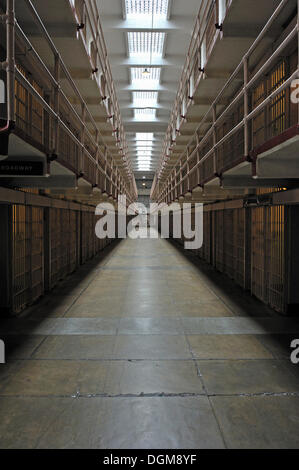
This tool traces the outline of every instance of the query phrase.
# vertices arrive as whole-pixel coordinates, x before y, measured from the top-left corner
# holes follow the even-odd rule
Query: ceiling
[[[180,79],[196,17],[200,6],[200,0],[97,0],[99,10],[113,76],[128,144],[128,152],[136,178],[142,175],[151,176],[155,171],[161,156],[164,138]]]

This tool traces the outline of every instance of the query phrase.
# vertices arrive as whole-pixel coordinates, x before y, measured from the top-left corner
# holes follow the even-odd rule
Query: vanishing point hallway
[[[298,322],[278,316],[250,296],[245,295],[225,277],[214,272],[166,240],[141,239],[135,240],[127,239],[115,245],[102,259],[94,259],[58,285],[49,297],[45,297],[20,319],[8,321],[2,328],[7,348],[7,364],[1,368],[0,395],[0,431],[2,448],[148,448],[299,447],[299,370],[289,362],[290,340],[299,329]]]

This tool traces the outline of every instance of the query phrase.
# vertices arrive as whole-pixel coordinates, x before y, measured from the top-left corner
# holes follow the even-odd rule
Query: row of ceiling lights
[[[162,59],[165,41],[165,32],[128,32],[127,35],[129,57],[136,60],[139,60],[141,64],[147,62],[149,57],[149,66],[145,68],[139,67],[130,67],[132,87],[137,91],[132,91],[132,100],[134,108],[134,119],[137,121],[154,121],[156,118],[156,109],[158,102],[158,91],[156,91],[160,83],[161,67],[152,67],[152,60]],[[168,16],[169,0],[125,0],[126,20],[134,20],[135,24],[153,29],[154,25],[154,19],[162,20],[166,20]],[[150,171],[152,167],[152,157],[154,133],[136,133],[137,167],[138,171]]]

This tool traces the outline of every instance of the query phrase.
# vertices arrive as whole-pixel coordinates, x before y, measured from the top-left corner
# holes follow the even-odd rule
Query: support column
[[[45,288],[45,292],[49,292],[51,289],[51,215],[50,213],[51,209],[45,207],[44,210],[44,276]]]
[[[244,250],[244,286],[243,286],[245,290],[250,290],[251,288],[251,209],[249,208],[245,208],[245,219],[244,223],[245,225],[244,229],[245,233],[244,238],[244,245],[245,243]]]
[[[293,206],[285,206],[286,217],[285,222],[286,231],[285,238],[285,279],[286,285],[285,289],[286,295],[286,311],[290,314],[296,314],[298,317],[299,299],[299,291],[298,287],[299,283],[299,248],[298,244],[299,230],[299,206],[295,205]]]

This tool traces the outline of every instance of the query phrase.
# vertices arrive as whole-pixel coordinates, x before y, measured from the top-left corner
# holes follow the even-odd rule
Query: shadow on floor
[[[243,289],[225,274],[218,271],[208,263],[197,256],[191,251],[185,250],[176,240],[170,239],[167,241],[183,256],[204,276],[204,280],[212,291],[230,308],[237,313],[240,308],[243,315],[253,319],[258,324],[262,324],[264,318],[268,317],[279,320],[282,326],[291,322],[295,325],[299,325],[299,315],[295,314],[286,316],[276,311]],[[264,335],[258,335],[259,339],[268,350],[278,359],[289,359],[292,351],[291,342],[295,339],[299,338],[299,334],[295,332],[294,334],[278,332],[274,334],[266,331]]]
[[[114,240],[110,245],[94,257],[78,267],[73,273],[68,274],[65,278],[58,281],[52,290],[38,299],[31,305],[19,314],[15,315],[7,315],[2,317],[0,323],[0,337],[5,343],[5,353],[7,359],[16,355],[17,351],[22,349],[22,356],[27,351],[34,349],[34,345],[38,346],[44,338],[44,334],[31,336],[31,333],[40,325],[46,322],[48,318],[63,317],[88,286],[93,279],[92,274],[98,271],[97,267],[101,262],[101,266],[105,265],[119,245],[123,240]],[[9,322],[13,322],[17,327],[23,328],[25,321],[28,326],[26,334],[22,334],[11,335],[1,334],[1,328],[3,330]],[[52,309],[59,313],[54,317],[50,314]],[[32,323],[32,331],[29,325]],[[27,341],[30,336],[30,342]]]

